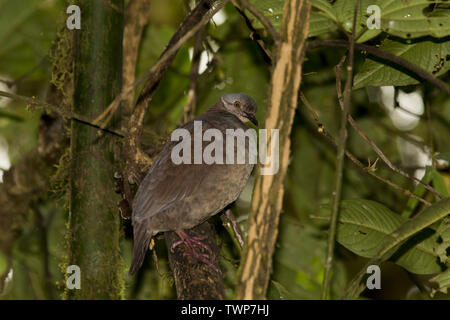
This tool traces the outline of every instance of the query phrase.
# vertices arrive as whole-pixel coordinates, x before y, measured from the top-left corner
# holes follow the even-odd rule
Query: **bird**
[[[132,222],[134,239],[132,260],[129,271],[132,276],[142,265],[151,240],[158,232],[175,231],[181,240],[174,243],[171,248],[185,243],[187,253],[208,264],[207,255],[197,253],[195,247],[204,248],[211,253],[210,249],[201,242],[202,238],[198,237],[190,237],[185,231],[202,223],[222,210],[237,199],[244,188],[255,164],[247,159],[244,163],[237,162],[230,164],[227,160],[223,163],[199,164],[193,162],[176,164],[173,160],[172,153],[178,142],[169,139],[155,159],[139,186],[132,204]],[[254,99],[243,93],[228,93],[221,96],[217,103],[211,107],[207,111],[181,126],[193,137],[196,124],[201,123],[202,133],[209,129],[215,129],[226,136],[228,129],[247,131],[249,121],[258,127],[258,122],[256,118],[257,105]],[[233,159],[240,151],[237,143],[232,151]],[[244,152],[248,153],[252,151],[249,141],[245,146]],[[222,150],[226,150],[224,138]],[[203,148],[209,143],[202,141]],[[190,149],[194,151],[192,144]]]

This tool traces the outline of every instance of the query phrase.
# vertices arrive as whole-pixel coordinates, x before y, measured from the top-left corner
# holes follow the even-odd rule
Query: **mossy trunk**
[[[69,229],[69,256],[68,265],[76,265],[80,267],[81,275],[81,289],[66,289],[65,299],[121,299],[123,294],[123,273],[124,267],[119,253],[120,220],[117,205],[118,199],[114,192],[114,172],[116,165],[116,151],[119,142],[115,136],[107,132],[103,132],[80,122],[72,121],[71,133],[70,204]],[[98,116],[120,92],[122,67],[123,0],[94,1],[90,0],[79,0],[78,4],[81,10],[81,30],[75,30],[74,106],[72,110],[76,113],[92,119]],[[109,127],[119,127],[119,114],[116,114]]]

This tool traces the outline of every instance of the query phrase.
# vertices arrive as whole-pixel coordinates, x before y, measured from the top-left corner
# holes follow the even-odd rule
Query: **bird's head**
[[[230,93],[228,94],[224,94],[220,98],[224,108],[229,112],[233,114],[239,118],[243,123],[250,121],[258,127],[258,122],[255,116],[257,110],[257,106],[255,101],[249,96],[245,94],[241,93]]]

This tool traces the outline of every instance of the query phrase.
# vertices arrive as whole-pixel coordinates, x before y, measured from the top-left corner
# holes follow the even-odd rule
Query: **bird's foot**
[[[182,230],[177,230],[179,231],[175,231],[180,238],[180,240],[173,243],[171,247],[171,251],[173,252],[175,248],[184,243],[186,247],[191,250],[195,250],[195,246],[204,249],[210,254],[207,256],[212,255],[212,251],[209,247],[209,246],[203,243],[202,240],[206,240],[207,236],[189,236],[186,232]]]
[[[201,241],[207,238],[206,236],[189,236],[185,231],[181,230],[175,231],[180,238],[180,240],[173,243],[171,247],[171,252],[174,252],[174,249],[183,243],[187,249],[183,254],[183,256],[190,256],[194,259],[202,262],[208,265],[214,270],[220,274],[220,270],[211,262],[211,258],[213,255],[213,253],[209,246]],[[196,248],[200,248],[206,250],[209,254],[199,252]]]

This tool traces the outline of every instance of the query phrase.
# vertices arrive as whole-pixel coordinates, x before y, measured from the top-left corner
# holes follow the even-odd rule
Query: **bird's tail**
[[[153,234],[148,232],[146,224],[141,224],[134,226],[134,240],[133,255],[131,265],[129,270],[129,274],[132,275],[136,273],[138,269],[142,266],[145,256],[149,246],[150,241],[153,235]]]

